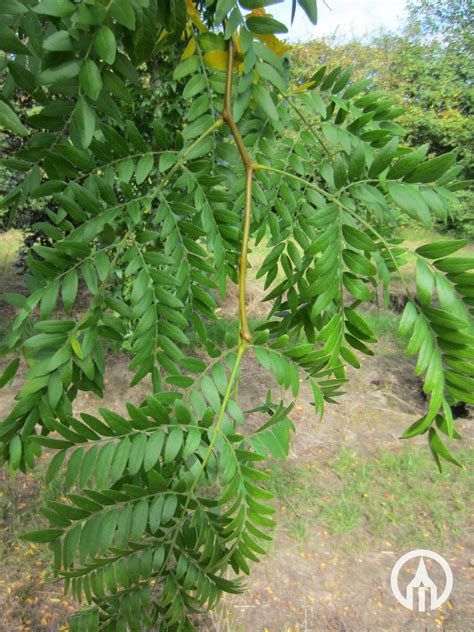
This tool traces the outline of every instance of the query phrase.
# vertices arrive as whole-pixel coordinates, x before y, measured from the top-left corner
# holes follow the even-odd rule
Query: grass
[[[404,243],[400,245],[406,248],[412,252],[422,245],[443,240],[449,240],[456,239],[452,236],[437,232],[431,229],[425,228],[413,223],[408,225],[401,231],[400,236],[404,239]],[[411,283],[415,282],[417,257],[409,253],[406,258],[407,263],[402,268],[402,272],[404,277],[407,282]],[[474,241],[452,255],[453,256],[472,256],[474,253]],[[398,278],[394,274],[394,279]]]
[[[401,232],[401,236],[405,241],[405,242],[411,249],[415,249],[424,244],[439,241],[455,239],[454,237],[445,233],[441,233],[431,229],[420,226],[416,224],[408,224]],[[474,251],[474,243],[471,243],[453,256],[465,256]]]
[[[473,483],[469,472],[451,467],[439,474],[428,451],[411,447],[400,453],[383,451],[375,458],[366,461],[358,454],[345,448],[329,464],[329,472],[292,464],[273,466],[272,479],[273,490],[285,507],[286,525],[296,539],[304,540],[315,527],[334,535],[353,536],[347,540],[362,547],[370,538],[379,537],[401,546],[421,546],[456,538],[462,535],[468,515]],[[462,451],[457,455],[468,468],[474,466],[474,451]]]
[[[21,231],[13,229],[0,234],[0,278],[5,274],[11,274],[11,268],[17,259],[18,251],[23,242],[23,235]]]
[[[398,329],[400,317],[396,314],[387,310],[382,310],[378,311],[364,311],[364,317],[370,327],[373,331],[377,338],[382,337],[388,337],[394,340],[398,340]]]
[[[14,267],[18,257],[18,253],[20,248],[23,243],[23,235],[21,231],[17,230],[9,230],[0,234],[0,310],[2,317],[0,324],[0,345],[7,332],[11,321],[14,316],[14,310],[6,306],[2,298],[3,292],[12,292],[17,291],[18,277]]]

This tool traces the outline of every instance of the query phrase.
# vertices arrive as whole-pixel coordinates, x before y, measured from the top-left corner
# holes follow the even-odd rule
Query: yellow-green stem
[[[197,486],[212,453],[219,433],[221,429],[226,409],[232,393],[234,383],[240,366],[241,360],[247,346],[247,342],[245,340],[241,340],[231,372],[226,390],[221,405],[216,422],[213,428],[211,439],[209,445],[198,472],[189,491],[190,496]]]

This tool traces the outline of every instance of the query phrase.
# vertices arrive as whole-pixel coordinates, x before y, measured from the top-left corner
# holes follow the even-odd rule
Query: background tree
[[[474,166],[473,108],[474,100],[473,51],[472,34],[473,12],[471,3],[446,0],[421,1],[409,3],[408,20],[402,35],[385,33],[374,36],[368,41],[352,41],[345,43],[330,39],[300,44],[293,55],[295,76],[307,75],[315,59],[330,66],[352,65],[357,79],[372,77],[375,88],[380,88],[404,110],[398,121],[407,130],[407,138],[416,145],[428,144],[432,156],[456,150],[465,178],[472,179]],[[438,224],[438,228],[450,230],[460,236],[474,237],[473,195],[471,191],[462,193],[459,201],[451,204],[446,221]]]
[[[467,61],[471,60],[474,52],[474,11],[471,3],[467,0],[411,0],[408,4],[408,26],[410,31],[429,39],[435,38],[446,46],[455,47],[456,53],[464,55]]]

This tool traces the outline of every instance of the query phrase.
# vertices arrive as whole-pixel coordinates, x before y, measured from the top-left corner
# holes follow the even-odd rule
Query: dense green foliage
[[[466,179],[474,179],[474,49],[472,39],[474,28],[474,11],[471,3],[446,0],[417,0],[410,4],[409,20],[402,35],[386,34],[378,35],[368,42],[354,40],[344,44],[330,39],[300,44],[293,54],[293,72],[298,78],[311,74],[315,62],[326,64],[330,67],[352,65],[356,79],[372,78],[375,88],[383,91],[397,107],[404,107],[398,122],[407,130],[407,138],[415,145],[428,144],[430,154],[436,155],[455,150]],[[451,204],[447,218],[437,223],[439,229],[451,231],[461,237],[474,238],[474,196],[470,190],[461,194],[458,202]]]
[[[447,46],[453,48],[458,52],[462,52],[466,57],[465,61],[471,60],[474,53],[474,10],[472,4],[469,0],[409,0],[408,5],[409,19],[408,26],[411,31],[415,31],[426,37],[434,37],[441,41]]]
[[[27,370],[13,409],[1,425],[2,454],[12,470],[32,468],[43,447],[54,451],[46,482],[63,472],[70,492],[65,503],[52,501],[42,510],[51,527],[29,534],[29,540],[51,544],[55,572],[84,607],[71,621],[72,630],[193,629],[192,613],[214,607],[221,593],[242,591],[241,574],[263,555],[274,523],[265,459],[286,457],[293,425],[289,418],[302,378],[311,385],[317,414],[342,393],[346,365],[359,367],[358,353],[371,354],[375,336],[358,306],[386,297],[393,274],[399,277],[407,252],[394,235],[406,216],[427,226],[444,216],[460,185],[453,152],[428,160],[426,147],[412,151],[404,142],[398,108],[363,81],[351,81],[350,69],[318,69],[308,84],[289,89],[286,48],[274,35],[286,28],[255,6],[262,2],[223,0],[203,6],[177,0],[86,0],[8,0],[0,4],[3,87],[0,103],[0,125],[23,144],[5,163],[20,174],[18,185],[1,201],[9,214],[30,198],[45,200],[47,219],[41,227],[49,244],[36,246],[28,260],[28,297],[11,293],[5,298],[19,310],[2,352],[14,357],[0,378],[1,386],[11,382],[23,358]],[[417,249],[416,297],[411,292],[399,326],[409,355],[417,355],[416,373],[422,376],[427,412],[404,433],[405,438],[426,433],[433,457],[457,463],[441,437],[458,438],[450,407],[456,400],[473,404],[474,364],[474,258],[453,256],[466,242],[442,241]],[[105,349],[110,341],[129,345],[132,386],[149,378],[150,394],[139,407],[127,403],[127,417],[102,408],[97,416],[72,413],[78,391],[104,392],[106,369]],[[267,291],[268,317],[251,332],[245,307],[249,241],[268,243],[269,250],[257,273]],[[281,388],[262,396],[252,412],[240,409],[238,386],[243,355],[252,352]],[[239,283],[239,328],[222,349],[207,336],[217,319],[218,295],[225,296],[229,279]],[[21,92],[30,94],[37,108],[19,119],[13,97]],[[300,0],[310,20],[317,20],[314,1]],[[207,354],[195,354],[188,343],[195,334]],[[258,414],[260,425],[247,423],[250,413]]]

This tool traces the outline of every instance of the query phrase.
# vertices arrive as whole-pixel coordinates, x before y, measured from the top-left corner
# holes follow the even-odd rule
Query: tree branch
[[[246,303],[246,286],[248,251],[248,245],[250,230],[253,172],[253,163],[246,149],[241,135],[233,118],[232,111],[232,90],[233,64],[235,51],[233,42],[231,37],[228,46],[228,54],[226,82],[224,100],[224,107],[221,115],[222,119],[228,126],[237,146],[244,166],[246,181],[244,215],[243,220],[242,243],[240,258],[239,273],[239,304],[240,332],[241,340],[247,343],[252,340],[252,336],[248,322]]]

